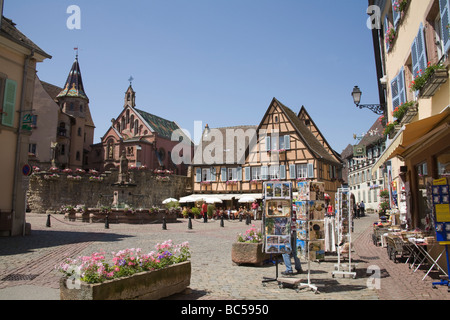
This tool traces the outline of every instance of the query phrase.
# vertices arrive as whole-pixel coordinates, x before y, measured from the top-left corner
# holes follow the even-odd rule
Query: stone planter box
[[[235,242],[232,246],[232,261],[234,265],[248,264],[252,264],[258,266],[262,266],[263,262],[266,258],[266,254],[263,250],[263,243],[251,243]]]
[[[191,271],[191,262],[187,261],[179,264],[172,265],[160,270],[144,272],[135,274],[129,277],[110,280],[96,284],[91,284],[81,283],[80,289],[67,287],[67,278],[61,278],[60,283],[60,300],[157,300],[183,291],[190,285]]]

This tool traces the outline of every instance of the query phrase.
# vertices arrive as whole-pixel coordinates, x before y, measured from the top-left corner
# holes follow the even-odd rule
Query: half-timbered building
[[[334,204],[334,195],[341,182],[342,162],[339,155],[333,150],[303,106],[297,115],[290,109],[274,98],[271,103],[258,126],[245,126],[221,128],[210,128],[206,126],[200,143],[195,152],[193,167],[193,197],[198,199],[212,197],[217,197],[224,201],[230,201],[227,206],[236,206],[239,199],[245,196],[252,196],[256,199],[262,199],[262,185],[264,181],[290,181],[295,182],[303,180],[320,181],[325,183],[326,192]]]

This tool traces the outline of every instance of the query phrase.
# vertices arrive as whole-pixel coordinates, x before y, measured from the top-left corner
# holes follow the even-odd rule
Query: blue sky
[[[303,104],[332,147],[340,153],[349,143],[354,143],[353,134],[360,134],[370,129],[377,116],[368,110],[359,110],[353,104],[351,92],[356,84],[363,90],[362,103],[378,103],[378,94],[371,31],[366,27],[368,3],[364,0],[331,0],[317,1],[295,0],[134,0],[127,1],[85,0],[5,0],[3,15],[15,21],[18,29],[53,57],[38,65],[38,75],[41,80],[63,87],[75,56],[74,47],[79,47],[79,60],[86,92],[90,100],[90,109],[96,126],[94,143],[98,143],[111,124],[111,119],[117,117],[122,110],[124,94],[129,84],[128,79],[133,76],[137,108],[177,122],[180,126],[194,134],[194,120],[213,127],[259,124],[274,96],[297,113]],[[77,5],[81,10],[81,29],[70,30],[65,23],[71,15],[66,12],[69,5]]]

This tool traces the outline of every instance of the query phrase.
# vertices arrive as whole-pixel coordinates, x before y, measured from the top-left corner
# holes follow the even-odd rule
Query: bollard
[[[166,218],[164,215],[163,220],[162,229],[165,230],[167,230],[166,222]]]
[[[221,218],[220,227],[224,227],[224,219],[222,214]]]
[[[105,219],[105,229],[109,229],[109,216],[107,215]]]
[[[50,214],[48,214],[47,218],[46,227],[51,227],[50,216]]]
[[[247,215],[246,218],[246,225],[249,225],[250,223],[249,215]]]
[[[188,229],[192,229],[192,221],[190,216],[189,215],[188,225]]]

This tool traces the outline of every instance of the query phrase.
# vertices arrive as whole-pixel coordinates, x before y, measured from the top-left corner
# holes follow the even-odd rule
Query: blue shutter
[[[413,42],[412,46],[411,47],[412,65],[413,78],[415,79],[418,75],[420,68],[420,66],[417,52],[417,48],[418,44],[417,41],[417,37],[416,37]]]
[[[221,168],[221,181],[227,181],[227,169],[225,168]]]
[[[271,145],[270,136],[267,136],[266,139],[266,147],[265,145],[266,149],[264,150],[269,151],[271,150]]]
[[[2,118],[2,125],[13,127],[14,125],[15,108],[16,100],[16,96],[17,84],[14,80],[6,79],[4,93],[3,109]]]
[[[285,148],[286,150],[290,150],[290,135],[285,135],[284,138],[284,142]]]
[[[211,181],[215,182],[216,180],[216,168],[212,168],[211,172],[210,173],[210,181]]]
[[[202,180],[202,172],[201,168],[196,168],[196,182],[201,182]]]
[[[402,67],[397,77],[398,77],[398,84],[399,100],[400,104],[406,103],[406,87],[404,73],[404,68]]]
[[[389,24],[388,15],[385,16],[384,28],[385,40],[386,48],[386,52],[388,52],[390,48],[388,38],[388,34]]]
[[[280,179],[284,180],[285,178],[286,180],[286,166],[284,165],[280,165],[280,169],[279,167],[280,173],[279,172]]]
[[[268,180],[268,166],[262,166],[261,169],[261,179],[264,180]]]
[[[394,109],[400,105],[399,91],[398,80],[398,74],[391,82],[391,93],[393,109]]]
[[[291,164],[290,166],[289,164],[289,178],[292,179],[296,179],[296,166],[295,164]]]
[[[421,22],[417,38],[417,57],[420,70],[418,71],[422,70],[423,71],[419,73],[421,74],[425,73],[424,72],[427,67],[427,62],[426,45],[425,40],[424,27],[422,23]]]
[[[449,13],[450,7],[450,0],[441,0],[439,1],[440,7],[441,23],[442,39],[444,46],[444,52],[447,53],[450,48],[450,31],[448,28],[450,21],[450,11]]]
[[[242,181],[242,167],[238,167],[236,170],[237,178],[236,180],[238,181]]]
[[[245,167],[245,180],[247,181],[251,180],[251,170],[250,172],[251,168],[249,167]]]
[[[398,3],[397,1],[393,1],[392,3],[393,19],[395,28],[396,28],[399,22],[401,17],[401,13],[395,9],[396,5],[394,4]]]
[[[308,163],[307,168],[308,179],[309,178],[314,178],[314,164]]]

